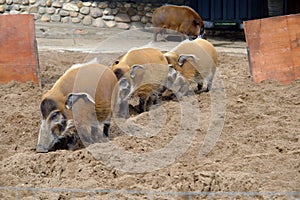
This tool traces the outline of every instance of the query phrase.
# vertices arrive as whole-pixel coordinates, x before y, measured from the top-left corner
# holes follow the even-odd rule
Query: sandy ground
[[[178,151],[185,149],[170,161],[166,161],[166,165],[152,171],[150,166],[158,166],[168,158],[161,157],[160,163],[150,157],[145,168],[139,174],[132,169],[122,168],[122,164],[108,163],[104,160],[96,159],[92,153],[86,149],[71,151],[62,150],[41,154],[35,152],[40,122],[39,106],[41,95],[48,90],[63,73],[67,69],[73,64],[82,62],[93,55],[76,51],[67,51],[61,52],[44,49],[39,52],[40,66],[43,88],[30,83],[23,84],[15,82],[0,85],[0,102],[1,108],[0,129],[1,133],[0,152],[0,187],[6,187],[11,186],[15,187],[95,189],[186,192],[190,191],[205,192],[281,192],[300,191],[300,134],[299,130],[300,118],[300,80],[295,81],[288,85],[282,85],[276,81],[270,80],[257,84],[250,80],[247,57],[245,53],[228,52],[219,50],[218,80],[222,80],[224,88],[214,86],[213,90],[209,93],[198,94],[187,97],[199,111],[196,127],[189,128],[189,122],[182,119],[181,111],[188,115],[193,112],[193,106],[182,111],[178,101],[163,101],[159,107],[165,112],[151,112],[131,117],[143,125],[147,125],[150,118],[165,119],[162,127],[154,134],[148,137],[136,137],[122,132],[115,123],[111,126],[110,142],[124,152],[141,155],[162,150],[180,135],[178,130],[183,123],[187,124],[186,133],[191,140],[187,141],[183,139],[179,142]],[[201,147],[209,129],[214,128],[216,124],[211,124],[213,113],[211,113],[213,102],[210,98],[221,91],[225,92],[226,111],[224,117],[224,124],[220,136],[212,150],[205,156],[200,157]],[[67,192],[58,192],[54,195],[50,192],[39,192],[35,194],[36,199],[69,199],[73,196]],[[0,190],[0,199],[15,199],[16,192],[9,190]],[[104,62],[108,62],[119,53],[96,53]],[[181,197],[164,194],[157,195],[153,199],[188,199],[187,195]],[[21,199],[33,199],[34,193],[29,191],[20,191],[17,196]],[[128,199],[128,194],[115,194],[114,199]],[[149,196],[143,194],[130,196],[134,199],[145,199]],[[107,199],[111,196],[107,193],[103,193],[94,199]],[[82,199],[88,199],[88,195],[79,192],[75,198]],[[122,161],[122,153],[111,159]],[[174,149],[168,156],[176,155],[178,150]],[[287,199],[291,196],[278,196],[278,199]],[[204,195],[192,198],[199,199],[208,197]],[[222,44],[221,40],[216,40],[215,44]],[[257,196],[258,199],[269,198],[264,196]],[[131,160],[132,167],[136,161]],[[238,199],[245,198],[239,195]],[[291,198],[300,198],[299,195]],[[191,138],[190,133],[195,134]]]

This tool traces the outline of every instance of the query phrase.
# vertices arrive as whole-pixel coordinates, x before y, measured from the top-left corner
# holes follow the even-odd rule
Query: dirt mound
[[[100,160],[95,159],[87,149],[72,151],[61,150],[44,154],[35,153],[40,120],[39,103],[42,94],[47,91],[65,70],[73,64],[82,62],[87,56],[86,54],[70,52],[40,52],[40,58],[43,89],[31,83],[24,84],[13,82],[0,85],[0,101],[1,109],[0,128],[1,134],[0,153],[0,186],[34,187],[47,188],[105,189],[124,190],[197,191],[299,191],[300,185],[300,136],[299,132],[300,114],[300,80],[295,81],[289,85],[282,85],[276,81],[264,81],[257,85],[250,80],[246,55],[220,53],[219,73],[225,87],[226,101],[225,123],[220,137],[213,149],[205,157],[199,158],[199,152],[211,121],[211,93],[199,94],[187,98],[196,98],[200,110],[199,126],[195,131],[195,135],[187,149],[166,166],[154,171],[139,173],[119,170],[112,165],[107,165]],[[112,125],[110,136],[111,141],[121,149],[127,152],[139,154],[158,151],[170,143],[177,135],[181,119],[179,102],[175,101],[165,101],[162,105],[165,111],[166,123],[158,134],[141,138],[122,133],[119,127]],[[14,197],[15,193],[1,190],[0,199],[9,199]],[[147,124],[150,115],[146,114],[137,117],[138,123]],[[33,196],[31,192],[19,192],[19,198]],[[47,195],[42,193],[37,193],[38,199],[46,199]],[[61,194],[59,198],[70,196],[69,194]],[[156,112],[155,117],[165,117]]]

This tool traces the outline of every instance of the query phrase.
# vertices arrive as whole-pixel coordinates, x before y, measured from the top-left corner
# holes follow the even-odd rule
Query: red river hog
[[[193,39],[200,37],[204,38],[204,23],[202,19],[197,12],[196,12],[191,8],[187,6],[166,5],[158,8],[153,12],[152,19],[152,24],[154,28],[154,41],[157,41],[157,37],[158,33],[164,34],[165,29],[170,29],[181,33],[183,39],[183,35],[186,35]]]
[[[89,63],[75,65],[68,69],[56,82],[51,89],[42,96],[40,107],[41,117],[41,124],[38,137],[37,152],[46,152],[58,149],[76,149],[82,141],[79,140],[83,137],[79,138],[74,125],[77,123],[74,117],[77,116],[94,116],[99,123],[104,124],[103,133],[107,137],[110,124],[110,120],[116,97],[114,91],[117,84],[117,79],[111,69],[95,62],[91,62]],[[88,130],[87,136],[87,140],[93,138],[89,136],[94,134],[97,128],[92,121],[87,124],[80,124],[77,126],[88,126],[83,130]],[[80,99],[83,99],[83,106],[74,113],[74,110],[69,109]],[[94,142],[92,141],[87,141],[87,143]],[[85,109],[85,107],[89,107],[89,109]]]
[[[218,65],[218,55],[216,50],[212,44],[208,41],[203,39],[198,38],[198,39],[191,41],[183,41],[177,46],[169,52],[166,52],[165,55],[168,61],[171,66],[182,74],[190,83],[195,82],[198,84],[197,91],[207,91],[211,90],[213,78],[216,70],[216,66]]]

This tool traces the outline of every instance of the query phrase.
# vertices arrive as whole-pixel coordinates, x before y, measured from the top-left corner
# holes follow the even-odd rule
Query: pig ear
[[[47,117],[51,112],[52,111],[57,109],[57,105],[55,101],[51,99],[46,99],[48,98],[44,99],[41,103],[40,108],[40,110],[44,119],[48,118]]]
[[[144,71],[144,67],[141,65],[135,65],[131,67],[130,73],[130,77],[133,78],[135,77],[137,69],[138,70],[139,69],[143,69]]]
[[[85,93],[69,93],[66,99],[65,104],[65,105],[67,109],[72,109],[73,105],[81,98],[86,102],[90,102],[94,104],[95,104],[95,101],[94,100],[89,94]]]
[[[184,63],[185,61],[186,63],[187,59],[192,58],[194,62],[195,60],[195,56],[192,54],[181,54],[178,59],[178,65],[181,67]]]

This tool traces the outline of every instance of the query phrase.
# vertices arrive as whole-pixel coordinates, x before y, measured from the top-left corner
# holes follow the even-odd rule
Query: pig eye
[[[59,112],[54,112],[53,114],[52,112],[50,119],[53,120],[58,116]]]

